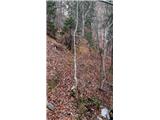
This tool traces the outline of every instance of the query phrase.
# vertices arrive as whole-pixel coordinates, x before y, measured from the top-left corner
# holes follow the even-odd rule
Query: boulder
[[[47,104],[47,108],[52,111],[54,110],[55,106],[55,105],[49,102]]]
[[[101,116],[105,118],[107,118],[107,120],[110,120],[109,110],[105,107],[104,106],[101,110]]]

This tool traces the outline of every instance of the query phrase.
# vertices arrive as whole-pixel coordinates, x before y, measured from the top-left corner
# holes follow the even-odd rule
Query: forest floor
[[[47,109],[47,119],[50,120],[95,120],[96,116],[100,113],[100,109],[94,106],[100,103],[108,107],[108,108],[112,108],[113,97],[112,96],[113,91],[112,90],[112,86],[111,87],[106,93],[106,91],[102,91],[97,88],[99,88],[100,80],[99,82],[100,74],[99,76],[100,70],[100,57],[98,53],[92,49],[89,48],[86,41],[80,43],[78,48],[77,49],[77,72],[79,95],[80,100],[75,100],[75,99],[71,94],[71,88],[73,84],[73,54],[63,45],[59,43],[57,39],[56,40],[47,36],[47,98],[48,102],[52,103],[55,107],[53,111]],[[107,79],[106,81],[112,85],[112,74],[108,72],[107,75]],[[111,59],[107,59],[106,62],[106,68],[108,71],[111,65]],[[86,105],[87,100],[95,103],[94,105],[88,104]],[[77,102],[81,103],[85,103],[85,105],[83,105],[78,104],[77,106]]]

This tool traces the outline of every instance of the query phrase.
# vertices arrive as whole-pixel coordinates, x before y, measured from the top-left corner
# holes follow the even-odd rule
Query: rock
[[[54,104],[53,104],[49,102],[47,104],[47,108],[52,111],[53,111],[55,107]]]
[[[110,115],[110,120],[113,120],[113,109],[111,109],[109,113]]]
[[[96,120],[104,120],[100,117],[98,115]]]
[[[109,120],[110,120],[109,110],[105,107],[101,109],[101,116],[108,119]]]

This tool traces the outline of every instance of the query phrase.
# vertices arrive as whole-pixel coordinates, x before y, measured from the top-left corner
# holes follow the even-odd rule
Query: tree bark
[[[75,37],[76,39],[76,35],[78,24],[78,0],[77,3],[77,12],[76,25],[74,33],[73,37],[74,35],[74,59],[73,57],[74,61],[74,84],[72,88],[72,90],[76,90],[78,85],[77,72],[77,67],[76,54],[76,41]]]
[[[82,37],[84,37],[84,22],[85,24],[84,17],[84,4],[82,4],[82,10],[83,8],[82,17]]]
[[[108,33],[108,29],[106,29],[108,28],[104,29],[104,34],[105,32],[104,37],[103,44],[104,42],[103,47],[103,55],[101,55],[102,59],[102,77],[103,75],[101,82],[102,82],[100,87],[102,90],[104,82],[106,79],[106,69],[105,64],[106,56],[107,44],[108,42],[107,37]]]
[[[101,65],[102,63],[101,67],[103,68],[100,68],[102,73],[101,74],[101,80],[100,87],[102,90],[104,82],[106,79],[106,69],[105,65],[106,55],[107,49],[108,39],[107,38],[109,30],[113,23],[111,23],[111,24],[107,26],[104,30],[104,35],[103,44],[104,42],[103,47],[103,56],[101,52]]]
[[[85,23],[84,12],[82,15],[82,37],[84,37],[84,27]]]

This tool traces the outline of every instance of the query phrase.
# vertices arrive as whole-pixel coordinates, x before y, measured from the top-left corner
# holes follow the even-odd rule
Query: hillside
[[[99,77],[100,68],[99,64],[100,62],[100,58],[99,53],[88,47],[87,41],[83,40],[79,45],[77,49],[77,74],[78,82],[79,96],[79,100],[77,101],[71,94],[71,88],[73,84],[73,56],[71,52],[65,46],[58,42],[56,42],[61,40],[54,39],[47,36],[47,98],[48,102],[52,103],[55,107],[53,111],[49,110],[47,110],[47,114],[48,120],[75,120],[79,118],[79,119],[86,120],[94,120],[96,117],[100,112],[99,104],[102,105],[109,107],[107,108],[112,108],[112,73],[108,72],[106,72],[107,78],[104,85],[104,90],[99,90],[99,84],[100,84],[99,80],[100,76]],[[111,58],[109,58],[105,61],[106,65],[106,70],[109,71],[111,64]],[[94,106],[98,105],[98,107]]]

